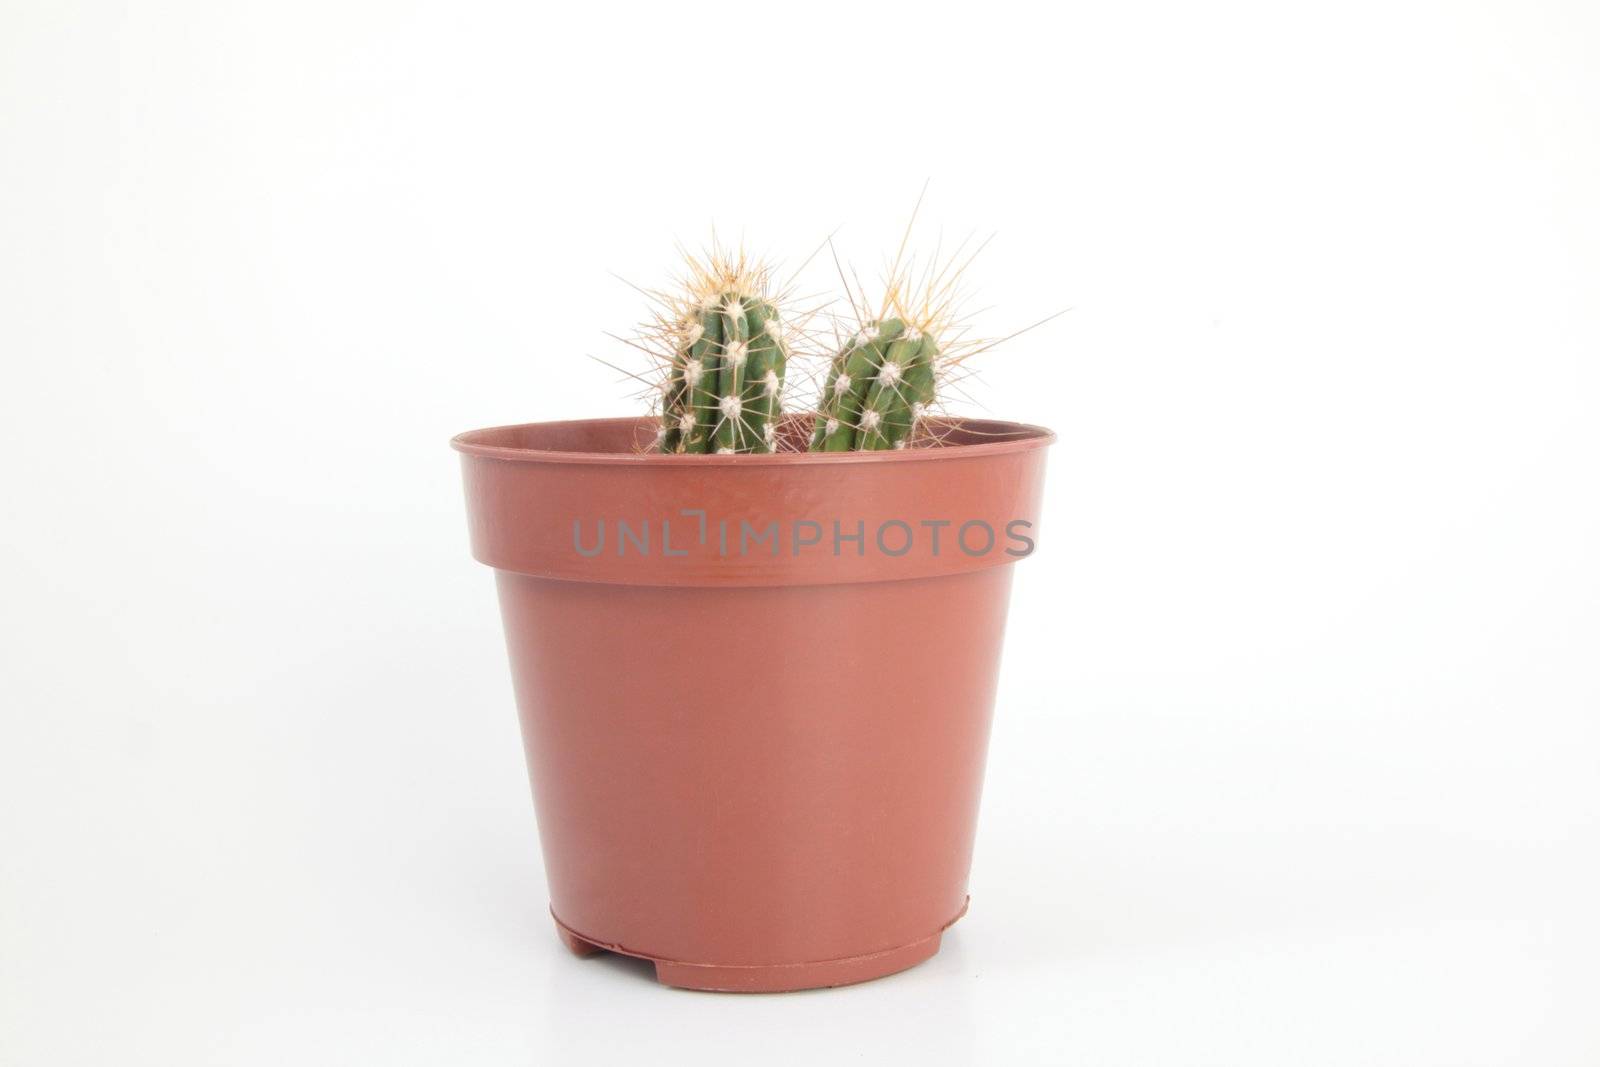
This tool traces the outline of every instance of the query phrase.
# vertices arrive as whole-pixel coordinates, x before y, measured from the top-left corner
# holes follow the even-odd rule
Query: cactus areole
[[[495,571],[557,934],[574,954],[610,951],[649,959],[663,984],[710,990],[775,991],[854,983],[905,969],[937,952],[943,930],[967,910],[967,883],[1007,599],[1013,572],[1034,544],[1049,431],[1008,423],[948,419],[937,447],[901,448],[922,342],[887,321],[845,356],[837,418],[873,444],[830,455],[804,450],[811,424],[794,414],[774,424],[726,347],[744,343],[744,367],[778,355],[751,345],[765,310],[737,296],[703,309],[704,334],[683,350],[686,427],[667,452],[650,445],[660,423],[649,417],[499,427],[458,436],[474,555]],[[721,646],[754,634],[770,654],[740,657],[734,685],[706,685]],[[759,419],[775,426],[785,450],[760,452]],[[865,368],[859,390],[849,362]]]

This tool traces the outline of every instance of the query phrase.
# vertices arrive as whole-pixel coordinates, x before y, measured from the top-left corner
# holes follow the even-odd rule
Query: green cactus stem
[[[934,402],[938,347],[932,335],[905,323],[900,317],[865,325],[834,358],[823,393],[809,451],[885,450],[905,447],[924,413]]]
[[[673,453],[767,453],[775,451],[787,354],[777,311],[768,301],[728,289],[702,302],[685,318],[671,364],[669,380],[663,393],[662,428],[658,450]]]

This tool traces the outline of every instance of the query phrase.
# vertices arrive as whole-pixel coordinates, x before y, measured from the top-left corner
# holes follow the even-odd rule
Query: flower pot
[[[661,983],[705,990],[778,991],[853,983],[899,971],[935,954],[943,931],[963,913],[1011,572],[1034,542],[1048,430],[1003,422],[951,421],[939,447],[841,454],[665,455],[641,451],[655,429],[651,419],[606,419],[500,427],[463,434],[451,443],[461,452],[474,556],[495,570],[554,915],[562,942],[581,956],[603,949],[653,960]]]

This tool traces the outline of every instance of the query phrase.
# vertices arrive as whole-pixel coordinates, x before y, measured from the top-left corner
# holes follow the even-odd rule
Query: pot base
[[[908,969],[938,953],[944,931],[966,913],[965,902],[960,913],[930,936],[905,945],[870,954],[823,961],[764,965],[729,965],[694,963],[663,959],[588,938],[568,928],[552,914],[560,940],[575,956],[586,957],[603,951],[652,961],[658,983],[671,987],[705,991],[760,993],[783,992],[848,985],[883,977]]]

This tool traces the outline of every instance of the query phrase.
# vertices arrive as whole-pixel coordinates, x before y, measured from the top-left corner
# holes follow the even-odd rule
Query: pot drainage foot
[[[644,959],[654,964],[657,981],[664,986],[703,991],[734,992],[783,992],[848,985],[888,976],[927,960],[939,952],[943,930],[911,943],[877,953],[824,961],[765,965],[731,965],[691,963],[662,959],[585,939],[556,920],[558,936],[569,951],[582,958],[604,951]]]
[[[563,945],[574,955],[581,958],[591,956],[607,950],[604,947],[580,938],[557,921],[558,935]]]

